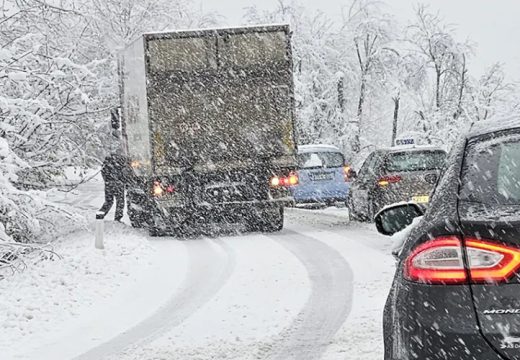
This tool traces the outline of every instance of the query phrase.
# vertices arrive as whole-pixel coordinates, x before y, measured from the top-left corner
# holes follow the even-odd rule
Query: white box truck
[[[147,226],[153,236],[169,232],[185,233],[205,222],[244,222],[249,230],[270,232],[282,229],[284,207],[293,203],[289,188],[298,184],[294,116],[294,103],[290,29],[288,25],[264,26],[151,33],[144,34],[124,50],[120,60],[121,118],[124,146],[138,180],[128,187],[127,196],[129,217],[134,227]]]

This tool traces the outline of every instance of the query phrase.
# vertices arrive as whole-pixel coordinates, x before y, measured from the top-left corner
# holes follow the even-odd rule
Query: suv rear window
[[[327,152],[311,152],[307,153],[302,153],[298,154],[298,159],[300,169],[322,168],[324,167],[327,168],[342,167],[344,164],[344,158],[341,153]]]
[[[423,171],[441,169],[443,168],[446,157],[446,153],[442,151],[406,151],[393,153],[388,154],[385,164],[386,171],[390,172]]]
[[[470,141],[467,147],[462,176],[461,198],[467,201],[471,201],[485,204],[502,205],[520,205],[520,134],[510,134],[497,137]]]

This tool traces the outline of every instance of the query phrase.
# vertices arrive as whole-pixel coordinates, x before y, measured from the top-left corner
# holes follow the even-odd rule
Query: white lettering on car
[[[487,309],[489,310],[484,310],[483,313],[485,315],[497,315],[516,314],[520,314],[520,309]]]

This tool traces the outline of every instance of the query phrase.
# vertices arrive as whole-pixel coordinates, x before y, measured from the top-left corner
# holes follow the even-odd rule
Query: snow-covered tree
[[[344,54],[354,52],[357,71],[358,86],[357,105],[356,111],[350,122],[350,145],[353,153],[358,153],[361,149],[360,132],[366,128],[363,123],[366,119],[365,108],[369,96],[378,96],[377,91],[387,81],[387,62],[388,52],[392,51],[391,44],[394,40],[393,28],[394,24],[393,20],[389,15],[382,12],[378,2],[365,0],[354,0],[344,17],[341,35],[348,42],[352,41],[353,48],[347,44],[344,48]],[[351,58],[347,54],[346,59]]]
[[[511,104],[511,96],[514,92],[515,88],[513,84],[506,81],[506,76],[503,67],[500,63],[495,63],[487,69],[485,73],[471,86],[470,101],[468,105],[468,112],[474,116],[474,121],[479,121],[486,120],[502,112],[511,110],[507,103]]]
[[[6,241],[20,241],[49,240],[60,223],[45,220],[51,212],[56,217],[72,215],[46,201],[43,191],[54,186],[57,178],[62,177],[69,166],[80,167],[96,166],[103,155],[110,132],[109,128],[110,110],[118,104],[117,53],[124,45],[143,32],[207,24],[215,18],[200,12],[187,1],[149,1],[119,0],[108,1],[86,0],[3,0],[0,4],[0,134],[0,238]]]
[[[417,53],[423,61],[423,66],[428,69],[429,75],[425,78],[426,84],[425,91],[416,94],[417,103],[415,128],[424,134],[426,141],[450,142],[451,136],[445,137],[444,135],[457,134],[457,132],[449,131],[443,135],[443,129],[460,128],[462,124],[458,119],[462,113],[463,107],[463,102],[468,83],[467,58],[472,54],[472,46],[467,43],[462,43],[456,40],[454,31],[452,27],[444,23],[439,14],[431,13],[427,7],[419,5],[416,15],[416,21],[408,28],[407,39],[412,46],[410,51]]]

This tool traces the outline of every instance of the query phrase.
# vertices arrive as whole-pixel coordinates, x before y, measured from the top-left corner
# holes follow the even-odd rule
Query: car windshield
[[[475,140],[469,143],[466,154],[462,175],[462,181],[461,198],[464,200],[487,204],[500,205],[520,205],[520,134],[504,136],[497,138],[489,138],[485,140]]]
[[[303,169],[318,168],[325,168],[342,167],[344,164],[344,158],[341,153],[333,152],[310,152],[306,153],[300,153],[298,156],[299,167]]]
[[[390,172],[423,171],[440,169],[443,167],[446,156],[445,152],[441,151],[409,151],[405,152],[398,152],[389,154],[386,161],[386,170]]]

